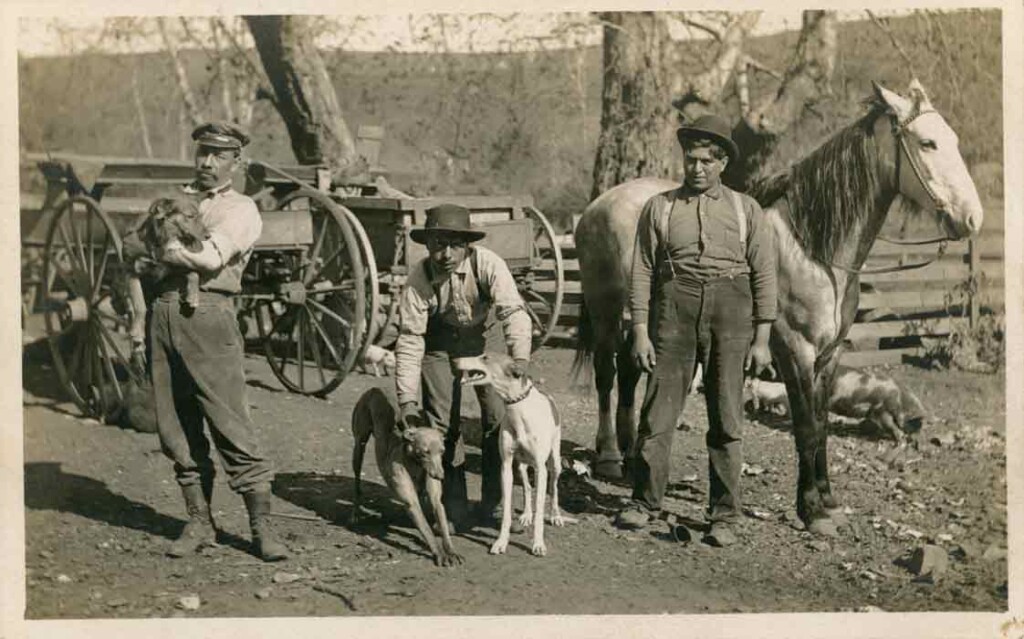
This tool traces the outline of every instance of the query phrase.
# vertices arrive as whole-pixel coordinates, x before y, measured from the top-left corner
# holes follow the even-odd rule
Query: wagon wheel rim
[[[123,291],[112,276],[123,271],[121,238],[110,219],[92,197],[77,195],[69,198],[58,207],[48,230],[44,252],[44,316],[51,358],[61,384],[74,403],[85,416],[106,420],[116,415],[124,405],[125,385],[130,374],[130,344],[127,331],[130,321]]]
[[[367,301],[366,306],[366,324],[365,337],[359,348],[357,357],[361,360],[369,345],[375,342],[384,325],[380,318],[380,285],[378,272],[371,242],[362,224],[353,212],[346,206],[338,203],[338,207],[344,213],[352,228],[360,245],[361,259],[366,272]]]
[[[324,396],[338,387],[352,368],[366,342],[367,312],[367,277],[359,240],[342,208],[323,193],[301,189],[282,199],[279,204],[282,209],[307,199],[313,226],[312,242],[307,252],[291,256],[291,275],[288,284],[295,291],[292,297],[278,295],[273,299],[260,300],[256,305],[256,323],[267,361],[278,380],[290,391],[307,395]]]
[[[521,283],[519,288],[533,327],[532,348],[535,352],[545,344],[557,327],[564,295],[565,268],[559,239],[547,218],[537,209],[531,206],[524,209],[534,224],[531,251],[531,263],[530,278],[525,283]]]

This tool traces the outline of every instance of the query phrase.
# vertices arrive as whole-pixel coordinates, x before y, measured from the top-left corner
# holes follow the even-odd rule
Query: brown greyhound
[[[435,429],[417,425],[398,430],[399,409],[396,397],[379,388],[371,388],[360,397],[353,411],[352,428],[355,441],[353,452],[353,469],[355,477],[355,495],[351,523],[358,523],[362,499],[361,488],[361,472],[365,448],[372,434],[375,439],[375,454],[378,467],[388,486],[404,505],[438,566],[453,566],[461,564],[463,560],[454,550],[450,534],[450,527],[441,499],[443,472],[441,460],[444,448],[442,433]],[[437,520],[442,540],[440,546],[427,522],[420,503],[419,494],[421,489],[425,490]]]

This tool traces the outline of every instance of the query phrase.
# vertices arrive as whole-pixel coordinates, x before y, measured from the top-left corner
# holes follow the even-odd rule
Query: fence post
[[[969,325],[972,330],[977,326],[980,312],[979,307],[978,291],[980,272],[980,256],[978,243],[975,238],[970,238],[968,242],[969,270],[968,290],[969,314]]]

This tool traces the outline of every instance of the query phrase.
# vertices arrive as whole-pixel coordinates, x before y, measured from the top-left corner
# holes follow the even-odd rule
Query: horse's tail
[[[594,345],[595,337],[593,324],[585,302],[580,304],[576,338],[576,351],[571,370],[572,377],[576,383],[589,385],[592,372],[592,364],[594,352]],[[586,375],[582,380],[581,375]]]

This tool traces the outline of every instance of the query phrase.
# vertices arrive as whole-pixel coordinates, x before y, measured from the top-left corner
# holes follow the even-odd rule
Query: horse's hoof
[[[839,533],[835,522],[828,517],[812,520],[807,526],[807,530],[815,535],[832,538],[838,537]]]
[[[617,480],[623,478],[623,473],[622,462],[618,461],[600,461],[595,464],[594,471],[595,476],[599,478]]]
[[[837,528],[844,528],[849,526],[849,520],[841,508],[834,508],[826,511],[829,517],[834,523]]]

